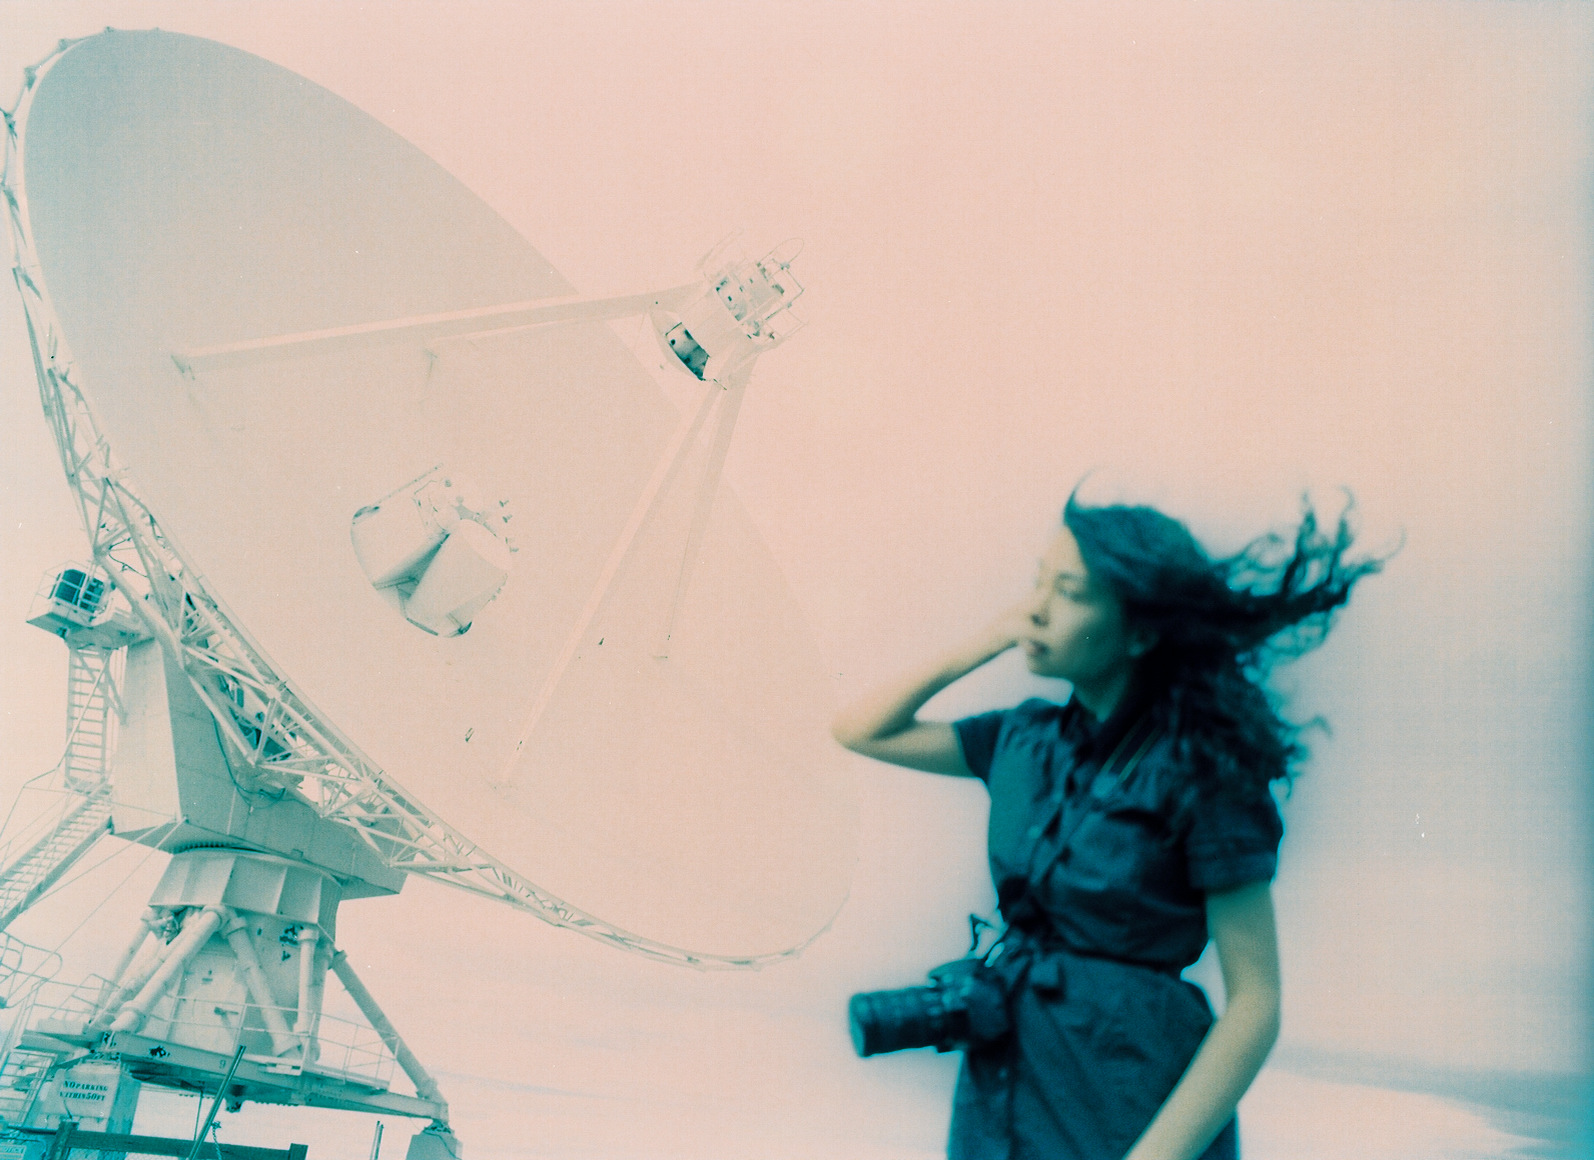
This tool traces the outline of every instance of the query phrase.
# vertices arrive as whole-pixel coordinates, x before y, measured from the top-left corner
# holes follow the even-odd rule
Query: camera
[[[1004,1037],[1010,1028],[1005,989],[1001,977],[982,958],[970,957],[947,963],[929,972],[930,985],[856,994],[849,1000],[849,1024],[854,1047],[861,1057],[913,1048],[933,1047],[942,1052],[992,1044]]]

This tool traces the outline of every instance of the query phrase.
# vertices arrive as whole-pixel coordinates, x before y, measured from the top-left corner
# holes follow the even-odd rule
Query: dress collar
[[[1166,682],[1142,673],[1138,673],[1107,719],[1099,722],[1073,697],[1068,703],[1069,712],[1062,723],[1062,735],[1073,747],[1080,760],[1100,766],[1121,746],[1127,736],[1143,719],[1150,727],[1149,712],[1165,690]]]

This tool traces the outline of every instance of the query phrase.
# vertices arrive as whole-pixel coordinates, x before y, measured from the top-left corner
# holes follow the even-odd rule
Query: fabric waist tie
[[[1066,961],[1069,957],[1105,961],[1133,969],[1148,970],[1177,980],[1183,968],[1170,964],[1145,962],[1094,951],[1081,950],[1020,930],[1009,930],[1001,939],[1002,952],[992,967],[1001,976],[1010,995],[1027,982],[1035,990],[1060,997],[1066,994]]]

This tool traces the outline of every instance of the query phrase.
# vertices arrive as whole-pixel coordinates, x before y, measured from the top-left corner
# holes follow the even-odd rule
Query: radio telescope
[[[143,1081],[213,1091],[219,1099],[306,1103],[431,1117],[411,1156],[454,1153],[444,1099],[335,945],[340,901],[396,891],[414,874],[476,892],[636,953],[698,967],[754,967],[792,955],[827,926],[844,899],[851,866],[850,802],[827,746],[828,687],[796,602],[720,470],[755,359],[796,328],[789,252],[743,261],[706,259],[700,276],[665,290],[580,296],[522,237],[419,151],[339,98],[265,60],[174,33],[109,31],[62,47],[29,75],[8,126],[3,186],[41,397],[90,540],[91,559],[51,577],[32,620],[65,640],[71,657],[70,743],[35,831],[10,849],[0,883],[0,927],[33,902],[103,833],[173,855],[127,952],[103,980],[16,1016],[10,1055],[32,1077],[0,1115],[33,1129],[78,1120],[115,1134],[131,1123],[127,1093]],[[375,1032],[363,1046],[330,1037],[321,999],[331,969]],[[645,315],[657,340],[657,367],[643,365],[608,323]],[[694,390],[697,403],[678,414],[655,374]],[[414,1097],[388,1090],[384,1059],[410,1075]]]

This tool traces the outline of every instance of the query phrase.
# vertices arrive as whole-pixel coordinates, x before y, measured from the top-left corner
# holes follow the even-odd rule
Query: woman
[[[1380,567],[1378,560],[1347,561],[1352,535],[1343,516],[1333,536],[1322,534],[1310,506],[1292,540],[1264,536],[1230,559],[1210,559],[1182,524],[1148,507],[1082,505],[1071,496],[1060,529],[1045,551],[1033,595],[977,637],[840,713],[833,727],[838,742],[866,756],[933,773],[980,777],[990,790],[989,858],[1007,931],[995,966],[1006,982],[1011,1032],[966,1052],[955,1095],[949,1154],[954,1160],[1222,1160],[1238,1156],[1235,1108],[1277,1038],[1280,1018],[1279,968],[1270,885],[1283,828],[1269,788],[1304,755],[1295,728],[1279,717],[1262,686],[1270,660],[1316,646],[1358,579]],[[939,690],[1012,647],[1021,647],[1031,672],[1070,681],[1073,695],[1063,707],[1037,700],[950,724],[916,719],[918,709]],[[1216,944],[1228,1002],[1215,1024],[1204,994],[1178,974],[1199,957],[1210,937]]]

